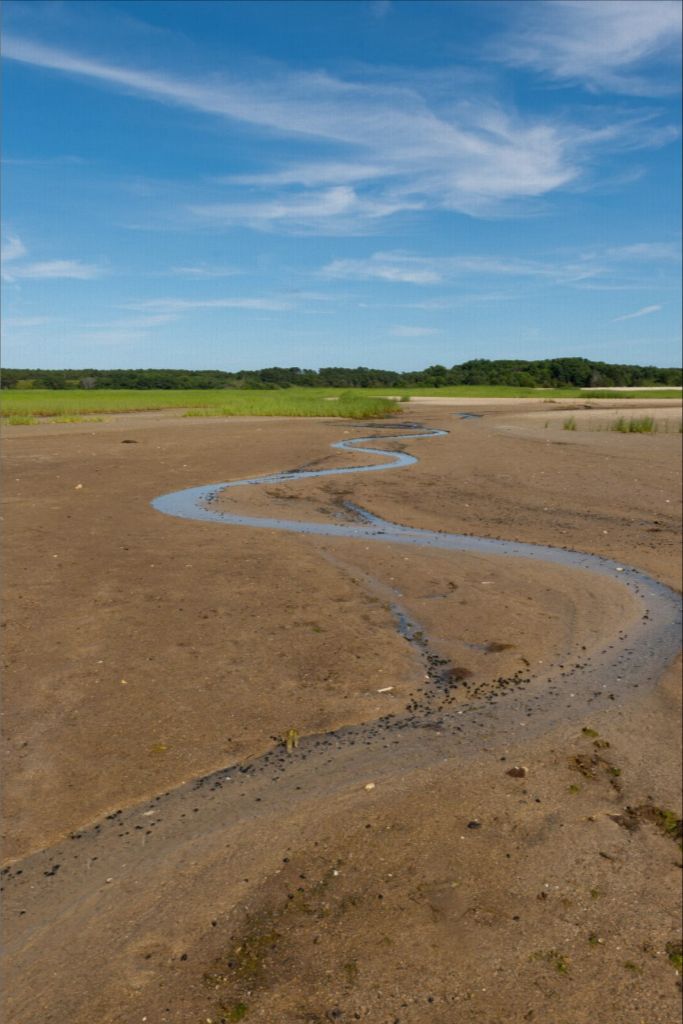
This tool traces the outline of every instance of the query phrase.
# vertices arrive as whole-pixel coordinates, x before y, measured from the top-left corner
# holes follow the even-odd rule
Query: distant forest
[[[1,387],[7,389],[189,389],[280,389],[294,386],[359,388],[380,386],[401,388],[464,385],[502,385],[545,388],[631,386],[646,387],[656,385],[681,386],[683,379],[681,369],[607,363],[571,357],[543,360],[497,360],[475,359],[450,368],[435,364],[421,371],[399,372],[361,367],[354,368],[326,367],[315,370],[292,367],[276,367],[244,371],[154,369],[104,370],[87,369],[75,370],[2,369]]]

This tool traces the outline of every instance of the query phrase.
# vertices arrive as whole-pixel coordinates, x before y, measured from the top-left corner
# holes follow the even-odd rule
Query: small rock
[[[370,791],[374,789],[376,785],[374,782],[370,782],[366,784],[365,784],[364,788],[366,791]]]
[[[476,820],[471,820],[473,821],[468,822],[467,827],[469,829],[478,829],[482,827],[480,822]]]
[[[83,484],[82,483],[78,483],[80,484],[75,485],[74,489],[78,490],[83,488]]]
[[[527,767],[521,766],[515,766],[506,771],[506,775],[516,778],[525,778],[528,773]]]

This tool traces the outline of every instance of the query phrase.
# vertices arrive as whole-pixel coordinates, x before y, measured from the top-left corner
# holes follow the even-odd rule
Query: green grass
[[[569,431],[576,431],[577,427],[575,418],[572,416],[565,420],[563,424],[563,429]]]
[[[679,974],[683,971],[683,944],[679,941],[674,941],[670,942],[667,942],[665,948],[668,960]]]
[[[435,388],[375,388],[363,389],[319,388],[294,388],[273,391],[237,389],[135,390],[94,389],[57,391],[44,389],[4,390],[1,395],[2,417],[79,417],[102,414],[171,409],[205,410],[207,414],[228,415],[339,416],[357,418],[387,415],[395,406],[378,404],[389,395],[401,402],[413,397],[533,398],[550,401],[570,399],[621,398],[659,399],[681,397],[681,391],[585,392],[578,388],[556,389],[539,389],[484,385]]]
[[[58,423],[85,423],[102,422],[102,417],[87,417],[79,415],[59,415],[51,418],[51,422]]]
[[[631,398],[640,399],[681,399],[683,396],[680,389],[653,390],[644,389],[635,391],[618,391],[614,392],[608,391],[581,391],[581,397],[601,399],[627,399]]]
[[[29,423],[32,417],[54,417],[60,422],[78,422],[81,418],[100,413],[117,413],[171,409],[185,409],[189,415],[224,416],[282,416],[341,417],[359,419],[388,416],[398,408],[396,403],[371,392],[361,391],[350,392],[339,389],[292,389],[278,391],[244,390],[124,390],[54,391],[49,390],[5,391],[2,395],[2,416],[13,422],[17,416]]]
[[[29,415],[11,414],[6,418],[9,425],[16,426],[30,426],[38,422],[35,418]]]
[[[656,433],[659,427],[653,417],[649,416],[630,418],[620,417],[611,425],[610,430],[623,433]]]
[[[289,391],[277,392],[258,392],[237,392],[233,395],[223,393],[223,402],[220,406],[189,409],[183,414],[188,417],[274,416],[311,417],[339,417],[355,419],[383,418],[397,411],[397,402],[382,397],[347,393],[336,396],[311,396],[304,394],[293,394]]]

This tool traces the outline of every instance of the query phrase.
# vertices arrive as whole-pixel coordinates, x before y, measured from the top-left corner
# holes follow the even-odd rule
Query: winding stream
[[[418,461],[412,454],[374,446],[381,438],[370,436],[336,442],[334,449],[366,452],[385,460],[374,465],[285,472],[187,489],[154,499],[153,507],[166,515],[231,527],[263,528],[312,535],[464,552],[553,564],[584,574],[587,588],[593,575],[612,578],[615,587],[626,586],[635,598],[635,613],[618,635],[605,637],[603,649],[590,656],[578,649],[551,678],[502,681],[511,684],[467,703],[450,704],[438,687],[427,683],[406,707],[372,721],[302,738],[299,748],[288,755],[280,744],[246,762],[221,768],[133,806],[112,813],[46,849],[30,854],[4,871],[16,934],[10,946],[26,971],[35,961],[34,928],[38,927],[47,949],[51,949],[44,900],[52,900],[49,919],[58,922],[60,915],[98,892],[91,941],[100,942],[97,913],[126,914],[106,885],[112,875],[135,886],[136,898],[168,918],[168,927],[173,928],[175,909],[159,871],[168,859],[179,858],[193,873],[216,861],[215,835],[238,843],[257,822],[266,822],[274,835],[287,816],[367,781],[390,782],[412,771],[447,761],[460,768],[470,759],[496,758],[556,728],[573,729],[586,722],[589,712],[609,709],[615,720],[628,714],[628,696],[655,685],[680,648],[681,604],[678,594],[644,573],[602,557],[554,547],[419,529],[390,523],[357,506],[350,506],[363,523],[339,524],[241,516],[216,509],[216,497],[225,489],[326,476],[406,468]],[[391,435],[392,442],[444,436],[445,431],[430,430]]]
[[[674,591],[644,573],[604,557],[556,547],[407,527],[384,520],[352,503],[346,503],[364,521],[366,525],[340,524],[238,515],[214,507],[219,494],[231,488],[289,482],[320,477],[384,471],[408,467],[419,460],[405,451],[394,451],[368,445],[384,438],[369,436],[334,442],[331,448],[348,451],[361,451],[385,458],[384,462],[358,466],[283,472],[191,488],[167,494],[153,500],[152,507],[165,514],[185,519],[322,536],[328,536],[467,552],[477,554],[524,558],[610,576],[653,606],[648,613],[652,627],[661,629],[660,641],[664,642],[670,632],[678,640],[677,626],[680,621],[680,598]],[[432,429],[391,435],[391,440],[399,441],[448,436],[448,431]]]

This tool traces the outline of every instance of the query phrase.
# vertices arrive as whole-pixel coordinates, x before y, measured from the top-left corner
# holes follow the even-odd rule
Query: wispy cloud
[[[380,166],[370,164],[334,161],[322,162],[311,161],[294,164],[278,170],[245,175],[229,175],[214,179],[218,184],[260,186],[297,185],[309,187],[344,184],[362,181],[368,181],[383,176],[385,170]]]
[[[2,240],[1,251],[1,259],[3,263],[9,262],[20,258],[26,254],[26,248],[18,237],[9,236]]]
[[[227,266],[216,266],[200,265],[198,266],[179,266],[171,268],[169,273],[174,276],[188,277],[197,279],[200,278],[221,278],[233,276],[240,274],[241,272],[238,268]]]
[[[135,310],[156,312],[162,314],[180,313],[193,310],[209,309],[228,309],[280,311],[290,309],[293,304],[281,298],[258,297],[254,298],[248,297],[205,299],[190,299],[174,297],[151,299],[127,304],[127,308]]]
[[[546,0],[546,3],[515,4],[514,27],[494,44],[493,55],[511,65],[528,67],[553,78],[582,83],[592,90],[604,90],[633,95],[656,95],[676,90],[671,77],[665,81],[661,74],[668,60],[675,60],[680,53],[681,7],[679,0],[560,0]]]
[[[70,279],[89,280],[99,276],[102,272],[101,268],[92,264],[87,264],[77,260],[56,260],[33,262],[26,262],[27,250],[21,239],[15,236],[8,236],[3,240],[1,249],[2,269],[2,279],[8,282],[24,279]],[[10,267],[5,266],[9,263]]]
[[[3,329],[27,329],[46,326],[55,322],[54,318],[46,316],[41,315],[37,316],[13,316],[3,317],[2,323]]]
[[[439,329],[431,327],[412,325],[395,325],[389,329],[391,334],[398,337],[413,338],[432,336],[441,333]]]
[[[321,269],[321,273],[324,277],[361,280],[380,280],[421,285],[436,285],[463,275],[469,275],[542,278],[565,283],[591,278],[600,272],[600,268],[585,261],[528,260],[511,257],[487,256],[425,257],[412,255],[401,252],[378,252],[366,259],[335,260]]]
[[[334,260],[321,269],[321,274],[327,278],[358,280],[381,280],[391,282],[424,285],[440,284],[444,279],[444,263],[443,259],[414,256],[403,253],[376,253],[366,259],[344,259]]]
[[[602,251],[607,258],[620,261],[670,262],[675,263],[681,261],[681,243],[665,242],[641,242],[627,245],[605,247]]]
[[[610,322],[618,322],[637,318],[651,314],[661,310],[663,306],[659,305],[651,305],[642,308],[634,312],[616,317]]]
[[[360,197],[352,187],[344,185],[320,191],[283,195],[278,198],[252,202],[217,203],[190,207],[190,212],[214,226],[225,226],[242,224],[261,230],[271,230],[286,225],[288,230],[302,232],[319,232],[327,227],[332,233],[339,234],[364,232],[367,228],[368,223],[403,210],[421,208],[419,202],[395,201]]]
[[[460,211],[475,216],[487,216],[577,184],[598,149],[661,145],[671,137],[671,130],[662,130],[631,114],[615,113],[595,130],[558,116],[524,115],[480,93],[444,97],[425,75],[394,70],[343,78],[322,72],[291,72],[271,67],[258,78],[218,75],[191,78],[164,71],[144,70],[94,59],[5,34],[5,58],[91,80],[156,101],[243,123],[269,134],[278,133],[291,139],[292,165],[224,179],[226,189],[238,190],[225,201],[189,203],[186,213],[204,226],[242,224],[261,230],[340,233],[371,231],[388,217],[425,209]],[[323,142],[332,156],[296,158],[298,145]],[[252,190],[246,201],[239,191],[245,187]]]
[[[102,271],[98,266],[83,263],[77,260],[53,260],[40,262],[24,263],[17,266],[12,266],[10,272],[4,275],[7,280],[28,279],[66,279],[91,280],[101,275]]]
[[[482,255],[443,257],[422,256],[401,251],[377,252],[366,258],[333,260],[319,271],[320,275],[327,278],[363,281],[382,281],[425,286],[434,286],[466,277],[538,281],[559,285],[608,290],[632,287],[634,280],[647,281],[650,274],[670,273],[681,255],[674,244],[650,242],[614,247],[601,247],[573,254],[551,253],[543,258],[531,259],[494,255]],[[507,293],[489,293],[494,299],[508,298]]]

